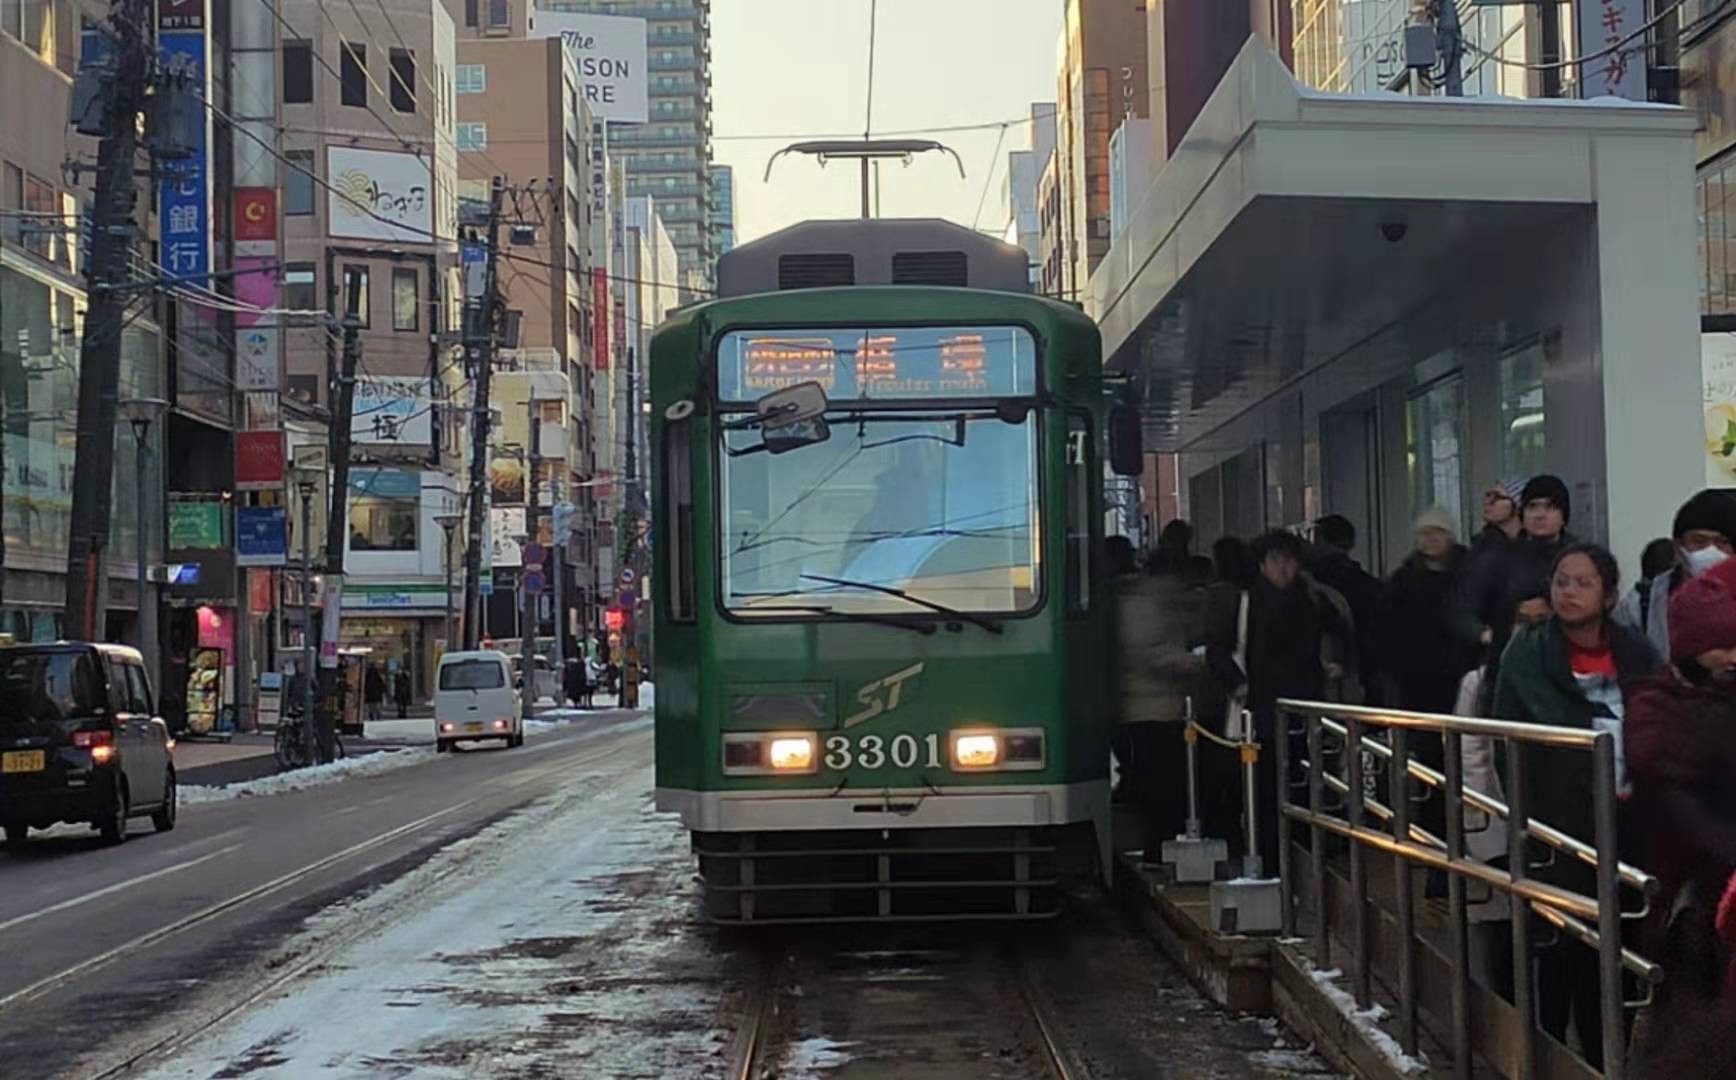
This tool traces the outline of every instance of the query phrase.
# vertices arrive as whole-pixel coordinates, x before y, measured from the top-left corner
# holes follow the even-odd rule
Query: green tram
[[[1108,880],[1111,596],[1095,570],[1102,541],[1105,422],[1115,417],[1117,463],[1138,468],[1137,416],[1104,406],[1099,331],[1077,308],[1029,295],[1024,251],[939,220],[806,222],[722,256],[719,299],[677,312],[651,342],[656,651],[656,780],[658,809],[678,812],[693,836],[708,917],[718,922],[1037,917],[1054,914],[1068,880]]]

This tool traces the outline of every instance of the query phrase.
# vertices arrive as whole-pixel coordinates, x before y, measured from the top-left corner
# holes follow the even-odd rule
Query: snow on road
[[[339,951],[280,994],[233,1018],[148,1076],[155,1080],[240,1076],[252,1078],[471,1077],[707,1077],[721,1072],[729,1022],[720,1009],[731,980],[729,954],[696,919],[688,852],[677,820],[650,811],[651,771],[644,766],[619,777],[598,771],[580,777],[568,791],[451,846],[426,864],[360,901],[318,915],[303,931],[316,942],[354,918],[383,918],[383,928]]]

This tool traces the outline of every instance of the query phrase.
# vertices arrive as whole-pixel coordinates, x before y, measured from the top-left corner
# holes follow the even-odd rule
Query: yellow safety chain
[[[1188,720],[1183,739],[1189,742],[1194,742],[1202,736],[1209,741],[1225,748],[1239,751],[1241,761],[1245,764],[1256,763],[1260,749],[1260,744],[1250,740],[1238,741],[1225,738],[1207,730],[1194,721]]]

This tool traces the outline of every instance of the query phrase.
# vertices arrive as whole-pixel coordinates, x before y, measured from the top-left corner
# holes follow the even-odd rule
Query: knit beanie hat
[[[1674,660],[1693,658],[1710,650],[1736,646],[1736,559],[1727,559],[1703,574],[1685,581],[1669,598],[1669,621],[1670,651]]]
[[[1546,499],[1562,512],[1564,522],[1571,520],[1571,499],[1566,485],[1560,478],[1553,475],[1545,474],[1531,478],[1524,486],[1518,503],[1521,509],[1535,500]]]
[[[1510,501],[1518,505],[1520,501],[1520,497],[1524,487],[1524,481],[1516,477],[1505,477],[1488,487],[1488,492],[1499,491]]]
[[[1695,495],[1682,505],[1674,519],[1671,537],[1679,539],[1689,531],[1704,530],[1718,533],[1736,542],[1736,500],[1728,492],[1716,489],[1705,489]]]
[[[1421,532],[1427,529],[1437,529],[1445,532],[1452,536],[1456,536],[1457,529],[1455,520],[1445,510],[1439,507],[1429,507],[1422,511],[1417,517],[1414,524],[1414,532]]]

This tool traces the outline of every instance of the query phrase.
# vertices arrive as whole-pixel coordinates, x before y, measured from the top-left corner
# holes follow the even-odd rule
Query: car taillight
[[[113,747],[113,737],[111,732],[106,730],[81,730],[72,733],[72,741],[74,746],[81,749],[92,749],[100,747]]]
[[[504,718],[499,718],[494,721],[494,728],[497,730],[506,730],[508,726],[508,720]]]

